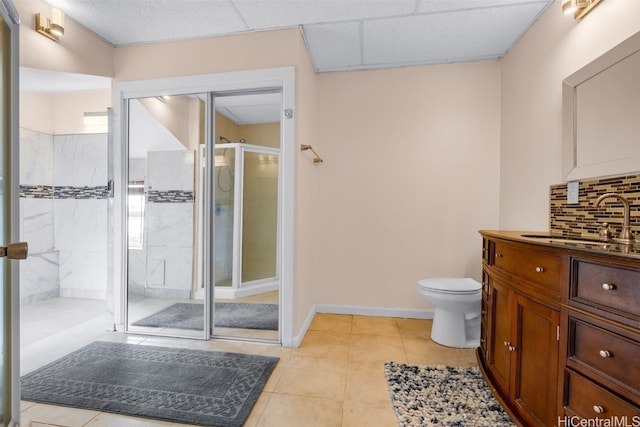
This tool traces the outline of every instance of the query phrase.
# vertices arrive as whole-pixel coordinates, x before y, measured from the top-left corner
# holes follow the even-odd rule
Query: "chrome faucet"
[[[597,208],[602,202],[604,200],[608,198],[615,198],[619,200],[623,203],[624,207],[624,211],[622,231],[618,239],[613,239],[625,243],[630,243],[634,241],[634,237],[631,233],[630,222],[630,204],[628,200],[624,197],[618,194],[612,193],[607,193],[598,197],[594,203]]]

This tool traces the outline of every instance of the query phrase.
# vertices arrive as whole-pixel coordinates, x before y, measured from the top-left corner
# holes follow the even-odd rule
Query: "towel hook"
[[[319,155],[313,148],[311,145],[301,145],[301,151],[311,150],[315,156],[313,160],[314,164],[322,163],[324,161],[323,160]]]

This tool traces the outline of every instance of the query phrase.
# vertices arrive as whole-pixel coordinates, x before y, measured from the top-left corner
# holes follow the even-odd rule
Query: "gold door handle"
[[[25,242],[17,242],[15,243],[11,243],[6,246],[0,247],[0,257],[6,257],[10,259],[26,259],[28,255],[28,244]]]

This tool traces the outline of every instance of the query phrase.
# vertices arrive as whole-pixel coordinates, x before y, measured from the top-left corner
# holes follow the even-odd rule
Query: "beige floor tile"
[[[379,335],[386,336],[398,336],[400,335],[397,323],[395,318],[371,316],[353,316],[352,334],[358,334]]]
[[[260,419],[265,410],[268,403],[270,401],[271,395],[270,393],[265,393],[263,392],[258,399],[255,404],[252,410],[244,424],[243,427],[253,427],[257,426]]]
[[[98,411],[79,409],[43,404],[36,404],[21,412],[21,424],[27,426],[34,422],[38,423],[69,427],[82,427],[98,415]]]
[[[272,394],[264,411],[256,427],[340,427],[342,422],[343,402],[339,400],[313,397],[307,397],[278,394]]]
[[[368,362],[359,361],[355,362],[351,361],[348,367],[347,380],[345,394],[345,399],[363,402],[381,402],[390,401],[390,396],[384,372],[384,363],[380,361]]]
[[[320,397],[340,400],[344,398],[348,362],[344,360],[314,358],[310,357],[292,356],[287,365],[285,371],[278,381],[274,389],[274,393],[303,396]]]
[[[403,337],[425,339],[429,339],[431,334],[432,320],[412,319],[396,319],[398,326],[400,334]]]
[[[279,360],[267,381],[263,389],[263,391],[269,392],[274,391],[277,384],[284,373],[287,372],[287,367],[291,357],[282,358]]]
[[[409,364],[420,365],[438,365],[461,366],[476,366],[474,349],[462,349],[443,346],[434,342],[430,339],[403,338],[403,343]]]
[[[349,354],[349,361],[385,361],[390,360],[401,363],[406,361],[405,351],[402,344],[402,340],[399,336],[395,337],[387,336],[361,335],[354,334],[351,338],[351,344]]]
[[[84,426],[89,427],[169,427],[172,423],[136,417],[131,417],[107,413],[101,413]]]
[[[353,317],[352,315],[343,315],[324,313],[316,313],[309,328],[310,331],[329,331],[351,333]]]
[[[390,401],[386,402],[368,402],[352,401],[346,400],[344,403],[342,427],[398,427],[398,421]]]
[[[346,360],[348,358],[351,335],[347,333],[342,332],[319,330],[309,330],[305,335],[304,339],[300,347],[296,350],[296,354],[313,357],[328,358],[342,359]]]

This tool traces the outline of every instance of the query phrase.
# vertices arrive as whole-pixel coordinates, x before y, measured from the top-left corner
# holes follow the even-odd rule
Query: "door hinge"
[[[557,325],[557,341],[560,341],[560,327],[561,326]]]

